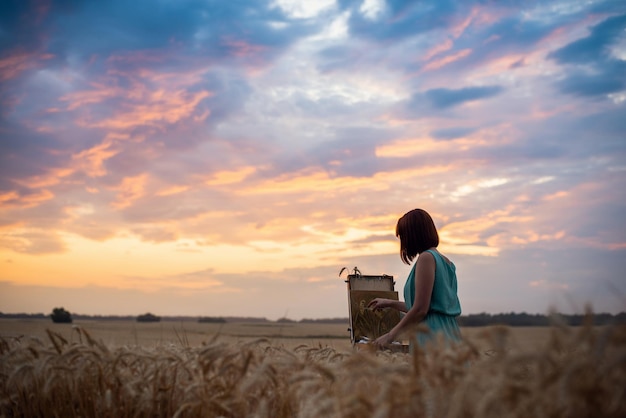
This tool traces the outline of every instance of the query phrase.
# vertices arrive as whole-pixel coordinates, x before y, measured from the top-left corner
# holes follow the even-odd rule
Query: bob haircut
[[[409,264],[419,254],[430,248],[439,246],[439,239],[437,230],[431,217],[427,212],[421,209],[415,209],[408,212],[398,220],[396,228],[396,235],[400,240],[400,257],[404,263]]]

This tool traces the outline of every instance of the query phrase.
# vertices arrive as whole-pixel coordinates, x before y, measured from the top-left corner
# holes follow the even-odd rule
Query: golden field
[[[145,347],[161,345],[180,345],[182,340],[186,345],[197,346],[215,339],[221,342],[236,343],[243,343],[265,338],[273,345],[292,348],[302,345],[329,347],[339,351],[352,350],[348,330],[349,324],[290,323],[254,322],[200,323],[196,321],[164,321],[153,323],[142,323],[126,320],[76,320],[71,324],[56,324],[48,320],[0,319],[0,337],[11,338],[33,338],[44,342],[49,339],[46,330],[53,331],[66,339],[69,343],[80,342],[79,333],[76,332],[77,327],[84,329],[94,338],[110,346],[120,346],[133,345]],[[519,350],[532,350],[541,346],[549,337],[551,329],[547,327],[510,327],[507,342],[508,349]],[[480,348],[486,350],[491,349],[482,336],[493,327],[467,327],[462,330],[463,336],[469,339]]]
[[[270,340],[272,344],[291,347],[303,344],[312,345],[322,344],[341,350],[351,348],[347,324],[314,324],[259,322],[200,323],[196,321],[165,321],[149,323],[142,323],[134,321],[75,321],[71,324],[55,324],[48,320],[15,320],[1,319],[0,324],[0,336],[32,336],[44,340],[48,339],[46,329],[56,332],[71,342],[77,339],[76,326],[85,329],[94,338],[110,346],[135,345],[146,347],[161,345],[180,345],[182,339],[186,345],[197,346],[215,339],[221,342],[238,343],[264,338]]]
[[[4,320],[0,320],[0,416],[119,417],[365,417],[520,417],[537,416],[560,417],[626,417],[626,329],[622,327],[555,327],[519,328],[491,327],[462,329],[465,341],[457,347],[435,347],[406,354],[351,349],[346,324],[254,323],[211,324],[192,322],[77,321],[73,324],[54,324],[46,320]]]

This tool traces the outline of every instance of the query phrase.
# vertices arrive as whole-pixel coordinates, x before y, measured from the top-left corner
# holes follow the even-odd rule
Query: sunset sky
[[[393,274],[400,294],[410,267],[400,261],[394,227],[399,216],[417,206],[431,212],[440,233],[440,250],[456,263],[463,314],[512,312],[546,313],[552,307],[566,313],[581,313],[588,302],[597,313],[626,311],[626,2],[619,0],[592,1],[208,0],[6,0],[0,3],[0,313],[50,313],[55,306],[80,314],[239,316],[317,318],[348,317],[346,286],[338,270],[357,266],[365,274]]]

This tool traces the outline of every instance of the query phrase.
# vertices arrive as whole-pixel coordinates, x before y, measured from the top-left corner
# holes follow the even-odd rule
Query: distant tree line
[[[33,314],[29,313],[4,313],[0,312],[0,318],[7,319],[45,319],[50,317],[50,315],[47,315],[43,313],[37,313]]]
[[[225,323],[227,322],[225,318],[221,317],[200,317],[198,320],[199,323]]]
[[[258,317],[218,317],[174,316],[160,317],[149,313],[137,316],[91,315],[72,314],[63,308],[54,308],[52,314],[46,315],[42,313],[31,314],[27,313],[0,313],[0,319],[42,319],[51,318],[54,322],[63,323],[70,323],[74,320],[135,320],[139,322],[176,321],[196,321],[202,323],[224,323],[228,322],[263,323],[269,323],[274,322],[288,324],[288,323],[349,324],[349,318],[328,318],[295,320],[284,317],[274,321]],[[459,325],[466,327],[496,325],[519,326],[549,326],[555,324],[563,324],[575,326],[581,325],[585,322],[587,317],[581,314],[569,315],[561,314],[547,315],[510,312],[496,314],[484,313],[463,315],[457,318]],[[589,318],[594,325],[626,324],[626,311],[618,314],[601,313],[593,314]]]
[[[571,315],[559,314],[549,315],[518,313],[506,313],[494,314],[484,313],[464,315],[458,318],[459,325],[468,327],[473,326],[500,325],[515,326],[548,326],[558,324],[577,326],[584,324],[587,318],[595,325],[603,325],[626,324],[626,311],[616,315],[605,313],[594,314],[588,317],[580,314]]]
[[[342,318],[338,317],[338,318],[313,319],[305,318],[299,321],[301,323],[325,323],[327,324],[346,323],[350,320],[347,318]]]
[[[575,326],[583,324],[588,316],[580,314],[573,315],[557,314],[551,315],[520,313],[512,313],[506,313],[494,314],[484,313],[464,315],[458,317],[458,323],[462,326],[480,326],[497,325],[520,326],[549,326],[557,323]],[[615,315],[607,313],[592,314],[590,317],[591,322],[596,325],[626,324],[626,311]],[[312,319],[308,318],[297,320],[282,317],[273,322],[286,324],[293,323],[338,324],[345,323],[349,323],[349,319],[344,317]],[[226,318],[226,322],[248,322],[249,318],[245,320],[236,317],[232,318]],[[257,321],[272,322],[268,320],[257,318]]]

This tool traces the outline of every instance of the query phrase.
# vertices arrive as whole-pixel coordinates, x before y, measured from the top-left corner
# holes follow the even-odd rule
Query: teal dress
[[[454,342],[460,340],[460,331],[455,318],[461,313],[461,308],[457,293],[457,284],[456,269],[455,265],[451,262],[446,261],[437,251],[431,250],[426,250],[434,256],[436,264],[434,283],[428,312],[422,322],[427,325],[430,331],[429,333],[420,332],[417,336],[417,341],[420,346],[424,346],[428,342],[438,338],[438,335],[443,335],[446,341]],[[404,289],[404,297],[407,310],[410,310],[415,301],[415,271],[416,263],[414,263],[406,282]]]

